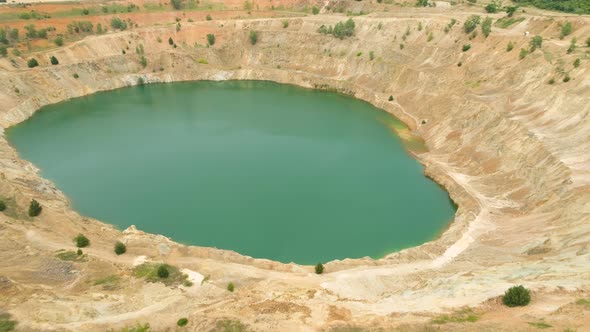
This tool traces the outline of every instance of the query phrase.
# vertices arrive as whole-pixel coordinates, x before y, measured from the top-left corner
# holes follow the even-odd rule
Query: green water
[[[369,256],[377,258],[393,251],[421,244],[434,238],[453,219],[454,209],[446,193],[432,181],[423,176],[421,165],[406,153],[401,141],[389,128],[396,120],[368,104],[346,96],[265,82],[192,82],[133,87],[93,95],[46,107],[27,121],[7,131],[8,139],[24,159],[31,161],[68,196],[75,208],[83,214],[111,223],[123,229],[134,223],[140,230],[167,235],[181,243],[230,249],[253,257],[308,264],[335,259]]]

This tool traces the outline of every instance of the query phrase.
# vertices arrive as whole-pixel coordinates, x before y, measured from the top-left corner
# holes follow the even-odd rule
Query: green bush
[[[39,66],[39,65],[38,61],[34,58],[32,58],[27,61],[27,65],[29,68],[33,68]]]
[[[324,271],[324,267],[322,263],[319,263],[315,265],[315,273],[318,274],[322,274]]]
[[[469,44],[465,44],[464,46],[463,44],[462,51],[464,52],[468,51],[471,47],[471,45]]]
[[[548,84],[553,85],[555,83],[555,79],[553,78],[551,78],[548,82]]]
[[[5,57],[6,57],[8,53],[7,48],[6,46],[0,45],[0,56]]]
[[[483,21],[481,25],[481,28],[483,35],[487,38],[491,32],[492,24],[493,21],[492,18],[488,17],[486,17]]]
[[[166,266],[164,265],[160,265],[157,270],[157,276],[160,278],[165,279],[169,277],[169,272]]]
[[[590,37],[588,38],[587,38],[585,42],[587,47],[590,47]]]
[[[514,2],[524,4],[530,4],[534,6],[539,8],[558,11],[579,14],[590,14],[590,2],[586,0],[513,0]]]
[[[182,0],[171,0],[170,2],[172,6],[175,10],[178,10],[182,8]]]
[[[506,50],[508,52],[512,51],[514,47],[514,44],[511,42],[510,41],[507,45]]]
[[[79,74],[75,73],[73,74],[73,78],[78,79],[79,78]]]
[[[573,37],[570,43],[570,46],[568,47],[567,52],[569,54],[573,53],[577,47],[576,42],[577,44],[577,38]]]
[[[124,30],[127,29],[127,23],[123,20],[117,17],[113,17],[110,22],[111,27],[114,29]]]
[[[148,64],[147,59],[145,56],[141,56],[140,60],[140,64],[141,64],[144,69],[147,65]]]
[[[519,286],[514,286],[507,290],[502,298],[502,301],[507,307],[525,306],[530,303],[530,291],[520,284]]]
[[[211,45],[211,46],[215,44],[215,35],[213,34],[207,34],[207,40],[209,45]]]
[[[391,94],[388,99],[388,101],[393,101],[394,99],[394,98]]]
[[[180,327],[186,326],[188,323],[188,319],[186,318],[182,318],[177,321],[177,325]]]
[[[251,45],[255,45],[257,43],[258,39],[258,32],[253,30],[251,30],[249,34],[249,40],[251,44]]]
[[[228,282],[227,289],[228,291],[233,292],[235,288],[233,283],[231,281],[229,284]]]
[[[355,25],[354,21],[350,18],[345,22],[341,22],[337,23],[334,27],[330,26],[326,27],[325,25],[320,26],[318,30],[319,33],[330,34],[340,39],[344,39],[345,37],[349,37],[354,35]]]
[[[416,7],[424,7],[428,6],[428,0],[417,0],[416,5]]]
[[[561,26],[560,39],[562,39],[566,36],[572,33],[573,27],[571,22],[567,22]]]
[[[4,201],[0,200],[0,211],[2,211],[6,210],[6,203],[5,205]]]
[[[63,44],[63,38],[62,36],[58,36],[54,41],[54,43],[58,46],[62,46]]]
[[[319,14],[320,10],[318,7],[314,6],[312,8],[312,14],[315,15]]]
[[[76,253],[78,256],[79,256],[83,255],[83,251],[80,249],[78,249]]]
[[[212,19],[211,15],[209,13],[206,17],[207,22],[208,21],[211,21]]]
[[[494,2],[492,2],[490,3],[483,8],[489,13],[496,13],[498,10],[499,9],[497,4]]]
[[[530,51],[531,53],[535,51],[537,48],[541,48],[543,40],[544,39],[540,36],[535,36],[531,39],[530,44]]]
[[[80,233],[74,238],[74,242],[75,242],[77,247],[79,248],[83,248],[89,246],[90,242],[88,238],[84,235]]]
[[[470,33],[476,29],[480,22],[480,16],[476,15],[472,15],[468,17],[468,18],[464,23],[464,29],[465,33]]]
[[[114,252],[118,255],[124,254],[126,251],[126,245],[123,243],[119,241],[117,241],[114,246]]]
[[[32,199],[30,203],[29,210],[28,212],[29,216],[34,217],[39,216],[42,210],[42,207],[39,202],[34,199]],[[35,58],[28,61],[30,62],[31,60],[35,60],[35,64],[36,62]],[[29,67],[31,67],[30,64]]]
[[[58,65],[59,63],[58,59],[54,56],[51,56],[50,59],[51,64],[54,65]]]
[[[578,58],[573,62],[573,66],[576,68],[578,68],[580,66],[581,62],[579,58]]]
[[[169,43],[169,45],[174,45],[174,42],[172,38],[170,36],[168,41]]]
[[[525,58],[528,54],[529,53],[527,49],[521,48],[519,55],[519,59],[521,60]]]
[[[567,74],[566,74],[563,79],[563,82],[567,83],[568,82],[571,80],[570,76]]]
[[[0,313],[0,331],[3,332],[7,332],[14,331],[16,327],[17,323],[17,321],[11,319],[11,315],[7,313],[1,312]]]
[[[283,20],[282,22],[282,26],[283,28],[287,28],[289,25],[289,21],[287,20]]]
[[[518,8],[517,6],[507,6],[506,8],[506,12],[508,17],[512,17]]]

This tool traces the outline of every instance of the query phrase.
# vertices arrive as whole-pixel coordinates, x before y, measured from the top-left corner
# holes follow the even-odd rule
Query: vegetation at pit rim
[[[508,307],[527,306],[530,302],[530,291],[520,284],[519,286],[514,286],[507,290],[502,298],[502,302]]]
[[[166,264],[147,262],[142,264],[135,267],[133,271],[133,275],[138,278],[142,278],[149,282],[161,282],[168,286],[173,285],[177,285],[184,284],[186,280],[187,282],[188,276],[182,273],[177,267]],[[161,271],[165,269],[168,274],[165,278],[160,277],[159,271]],[[162,275],[166,275],[163,271]]]
[[[74,238],[74,242],[75,242],[77,247],[79,248],[83,248],[89,246],[90,242],[88,238],[84,235],[83,234],[79,234]]]
[[[315,273],[318,274],[322,274],[324,271],[324,267],[322,263],[318,263],[317,265],[316,263],[315,269]]]
[[[35,217],[41,214],[42,208],[42,207],[39,202],[34,199],[32,200],[31,200],[28,212],[29,216],[34,217]],[[29,60],[29,67],[31,67],[30,62],[32,61],[30,60],[34,60],[35,65],[33,67],[38,65],[37,60],[34,59]]]
[[[531,5],[538,8],[563,12],[579,14],[590,14],[590,1],[584,0],[513,0],[513,2],[523,5]]]
[[[114,252],[118,255],[124,254],[126,251],[126,245],[123,243],[119,241],[118,240],[115,244],[114,248]]]
[[[356,26],[353,20],[350,18],[346,21],[337,23],[334,27],[330,26],[321,25],[317,30],[319,33],[332,35],[337,38],[342,39],[353,36]]]

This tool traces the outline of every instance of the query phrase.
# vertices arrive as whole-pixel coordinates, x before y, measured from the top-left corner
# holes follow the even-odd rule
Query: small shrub
[[[174,42],[172,38],[170,36],[168,41],[169,45],[174,45]]]
[[[312,14],[315,15],[319,14],[320,10],[317,6],[313,6],[312,9]]]
[[[74,238],[74,242],[75,242],[77,247],[79,248],[83,248],[89,246],[90,242],[88,238],[84,235],[83,234],[79,234]]]
[[[416,5],[416,7],[424,7],[428,6],[428,0],[417,0]]]
[[[209,45],[211,45],[211,46],[215,44],[215,35],[213,34],[207,34],[207,40]]]
[[[54,41],[54,43],[58,46],[63,46],[63,38],[62,36],[58,36]]]
[[[175,10],[180,10],[182,6],[182,0],[171,0],[170,2],[172,6]]]
[[[59,63],[58,59],[54,56],[51,56],[50,59],[51,64],[54,65],[58,65]]]
[[[207,21],[211,21],[212,19],[211,15],[209,14],[207,14],[206,19]]]
[[[555,79],[553,78],[551,78],[548,82],[548,84],[553,85],[555,83]]]
[[[318,263],[317,265],[316,263],[315,269],[315,273],[318,274],[322,274],[324,271],[324,267],[322,263]]]
[[[422,31],[423,27],[422,22],[419,22],[418,25],[417,29],[418,31]]]
[[[574,38],[572,38],[570,45],[567,50],[567,53],[570,54],[574,52],[577,47],[576,42],[577,44],[577,40],[574,36]]]
[[[32,58],[28,60],[27,65],[29,68],[33,68],[39,66],[39,65],[38,61],[34,58]]]
[[[11,315],[7,313],[3,312],[0,312],[0,331],[5,332],[7,332],[14,331],[17,325],[17,321],[11,319]]]
[[[282,26],[283,28],[287,28],[289,25],[289,21],[287,20],[283,20],[282,22]]]
[[[85,8],[85,9],[82,10],[82,14],[85,15],[89,15],[90,11],[89,10]]]
[[[117,255],[121,255],[125,253],[126,251],[126,245],[123,243],[119,241],[117,241],[114,246],[114,251]]]
[[[73,78],[78,79],[79,77],[80,76],[76,73],[74,73],[73,76]]]
[[[588,38],[587,38],[585,42],[587,47],[590,47],[590,37]]]
[[[464,52],[468,51],[471,47],[471,45],[469,44],[465,44],[464,46],[463,44],[462,51]]]
[[[494,2],[492,2],[490,3],[483,8],[489,13],[496,13],[498,10],[498,5]]]
[[[233,292],[235,288],[233,283],[231,281],[229,284],[228,282],[227,289],[228,291]]]
[[[544,39],[540,36],[536,36],[532,38],[530,42],[530,51],[531,53],[535,51],[537,48],[541,48],[543,40]]]
[[[427,41],[428,42],[432,41],[434,37],[432,32],[430,32],[428,36]]]
[[[140,59],[140,63],[144,69],[146,67],[148,63],[147,62],[147,58],[146,60],[145,56],[142,56]]]
[[[111,27],[114,29],[124,30],[127,29],[127,23],[123,20],[117,17],[113,17],[110,22]]]
[[[483,21],[481,25],[481,28],[483,35],[487,38],[491,32],[492,26],[492,22],[493,22],[492,18],[488,17],[486,17]]]
[[[510,41],[507,45],[506,50],[508,52],[512,51],[514,47],[514,44],[511,42]]]
[[[34,199],[32,199],[30,203],[29,210],[28,212],[29,216],[34,217],[39,216],[42,210],[42,207],[39,202]]]
[[[468,18],[464,23],[464,29],[465,33],[470,33],[476,29],[480,22],[480,16],[476,15],[472,15],[468,17]]]
[[[255,45],[258,41],[258,32],[253,30],[251,30],[249,34],[249,40],[251,44],[251,45]]]
[[[570,76],[567,74],[566,74],[563,79],[563,82],[567,83],[568,82],[571,80]]]
[[[0,56],[5,57],[6,57],[8,53],[7,48],[6,46],[0,45]]]
[[[566,22],[565,24],[561,26],[560,39],[562,39],[566,36],[572,33],[573,27],[571,22]]]
[[[177,325],[180,327],[183,327],[187,325],[188,323],[188,319],[186,318],[182,318],[177,321]]]
[[[521,48],[519,55],[519,59],[521,60],[525,58],[528,54],[528,50],[523,48]]]
[[[4,201],[0,200],[0,211],[2,211],[6,210],[6,203],[5,205]]]
[[[169,277],[169,272],[166,266],[164,265],[160,265],[157,270],[157,276],[162,279],[165,279]]]
[[[530,291],[520,284],[519,286],[514,286],[507,290],[502,298],[502,301],[507,307],[525,306],[530,303]]]
[[[459,67],[463,66],[462,65],[462,62],[458,62],[457,65]]]
[[[178,22],[176,25],[176,30],[177,32],[180,31],[181,27],[181,24]]]
[[[78,256],[79,256],[83,255],[83,251],[80,249],[78,249],[76,253]]]
[[[390,100],[390,102],[394,100],[394,98],[391,94],[388,99],[389,102]]]
[[[401,51],[402,50],[403,50],[405,46],[402,42],[399,46]]]
[[[518,8],[519,7],[513,6],[507,6],[506,8],[506,12],[508,17],[512,17]]]
[[[579,67],[581,62],[579,58],[578,58],[573,62],[573,66],[576,68],[578,68]]]
[[[144,78],[140,76],[141,77],[138,77],[137,81],[137,85],[140,86],[144,85],[145,83],[145,82]]]
[[[372,51],[370,51],[369,54],[370,61],[374,60],[374,52]]]

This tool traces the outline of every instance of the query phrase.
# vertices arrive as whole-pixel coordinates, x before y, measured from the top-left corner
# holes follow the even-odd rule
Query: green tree
[[[209,45],[211,45],[211,46],[215,44],[215,35],[213,34],[207,34],[207,40]]]
[[[169,43],[169,45],[174,45],[174,42],[172,38],[170,36],[168,41]]]
[[[481,28],[483,35],[487,38],[491,32],[492,26],[492,22],[493,22],[492,18],[488,17],[486,17],[481,24]]]
[[[312,9],[312,14],[315,15],[319,14],[320,10],[317,6],[313,6]]]
[[[158,277],[163,279],[168,278],[169,274],[168,268],[163,264],[158,267],[157,272]]]
[[[251,30],[249,34],[249,40],[251,44],[251,45],[255,45],[258,41],[258,32],[253,30]]]
[[[42,210],[42,207],[39,202],[34,199],[32,199],[29,206],[29,210],[28,212],[29,216],[34,217],[39,216]],[[34,58],[30,60],[29,59],[29,63],[33,60],[34,60],[36,64],[36,60]],[[28,63],[29,67],[32,67],[29,65]],[[37,65],[33,66],[34,67]]]
[[[315,266],[315,273],[318,274],[322,274],[324,271],[324,267],[322,263],[317,263]]]
[[[233,282],[229,282],[231,283],[228,283],[227,288],[228,291],[233,292],[235,288]]]
[[[114,29],[124,30],[127,29],[127,23],[123,20],[117,17],[112,17],[110,23],[111,27]]]
[[[114,252],[118,255],[124,254],[126,251],[126,245],[123,243],[119,241],[117,241],[114,246]]]
[[[462,48],[463,53],[464,52],[468,51],[471,47],[471,45],[469,44],[464,44]]]
[[[79,248],[83,248],[89,246],[90,242],[88,238],[84,235],[80,233],[74,238],[74,242],[75,242],[77,247]]]
[[[521,306],[525,306],[530,303],[530,291],[520,284],[519,286],[514,286],[507,290],[502,298],[502,302],[507,306],[512,307]]]
[[[51,64],[54,65],[58,65],[59,63],[58,59],[54,56],[51,56],[50,59]]]
[[[177,325],[181,327],[186,326],[188,323],[188,319],[186,318],[182,318],[177,321]]]

